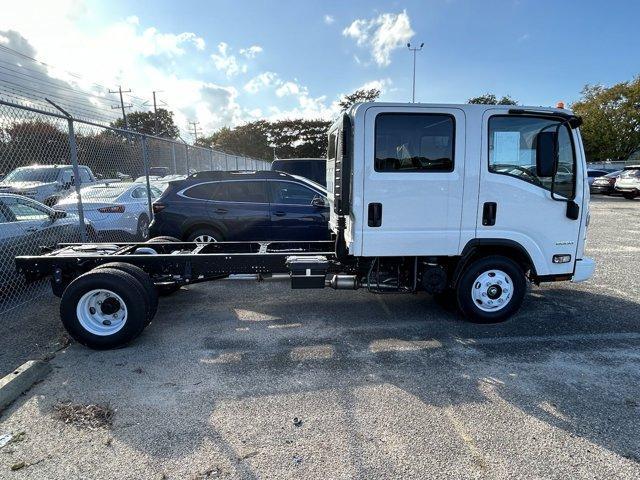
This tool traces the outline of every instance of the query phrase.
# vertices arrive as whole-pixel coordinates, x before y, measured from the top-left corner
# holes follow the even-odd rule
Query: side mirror
[[[541,132],[537,135],[536,150],[536,175],[539,177],[552,177],[555,175],[557,166],[557,160],[556,156],[558,140],[558,135],[554,132]]]
[[[321,196],[317,196],[312,199],[311,204],[313,206],[317,208],[322,208],[326,207],[326,203],[324,198]]]
[[[67,212],[65,211],[58,210],[54,210],[51,216],[51,218],[53,221],[68,217],[67,216]]]

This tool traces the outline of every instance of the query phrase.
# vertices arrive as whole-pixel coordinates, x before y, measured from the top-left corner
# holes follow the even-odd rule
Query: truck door
[[[457,255],[459,247],[465,161],[465,114],[458,108],[424,107],[403,107],[400,112],[397,107],[372,106],[365,111],[364,134],[364,169],[363,256]]]
[[[582,209],[584,195],[581,162],[580,140],[577,132],[567,125],[559,129],[558,172],[553,180],[555,201],[552,197],[552,178],[540,178],[536,172],[536,142],[539,131],[553,131],[562,120],[556,117],[531,114],[505,114],[504,110],[489,109],[485,112],[483,120],[482,159],[480,171],[479,200],[477,216],[477,238],[502,239],[516,243],[525,249],[536,266],[537,275],[571,274],[573,270],[580,232],[581,216],[586,213],[579,210],[577,219],[571,219],[567,209],[567,200],[573,200]]]

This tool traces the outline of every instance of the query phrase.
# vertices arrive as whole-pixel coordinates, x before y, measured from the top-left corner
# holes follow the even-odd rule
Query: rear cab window
[[[569,126],[562,126],[559,131],[559,149],[558,168],[555,177],[538,177],[536,171],[536,146],[537,136],[540,131],[553,131],[561,121],[555,118],[519,115],[494,115],[489,120],[488,142],[489,154],[489,173],[509,176],[551,192],[552,182],[554,194],[560,195],[571,200],[575,197],[575,176],[576,166],[575,153],[572,136]]]
[[[455,121],[453,116],[449,114],[429,113],[382,113],[376,116],[375,127],[375,171],[380,172],[452,172],[454,168]]]

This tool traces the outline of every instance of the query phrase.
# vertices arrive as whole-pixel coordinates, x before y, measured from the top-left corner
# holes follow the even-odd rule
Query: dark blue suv
[[[325,240],[329,238],[328,219],[329,213],[326,191],[323,187],[305,178],[274,171],[248,172],[244,171],[230,172],[207,171],[194,174],[183,180],[170,182],[164,193],[153,205],[154,219],[150,226],[150,236],[171,236],[187,241],[207,242],[222,241],[298,240]]]

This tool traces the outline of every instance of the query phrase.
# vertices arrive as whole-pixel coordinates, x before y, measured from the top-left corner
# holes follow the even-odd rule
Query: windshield
[[[54,182],[57,178],[59,169],[53,168],[44,168],[22,167],[14,170],[5,177],[4,182]]]

